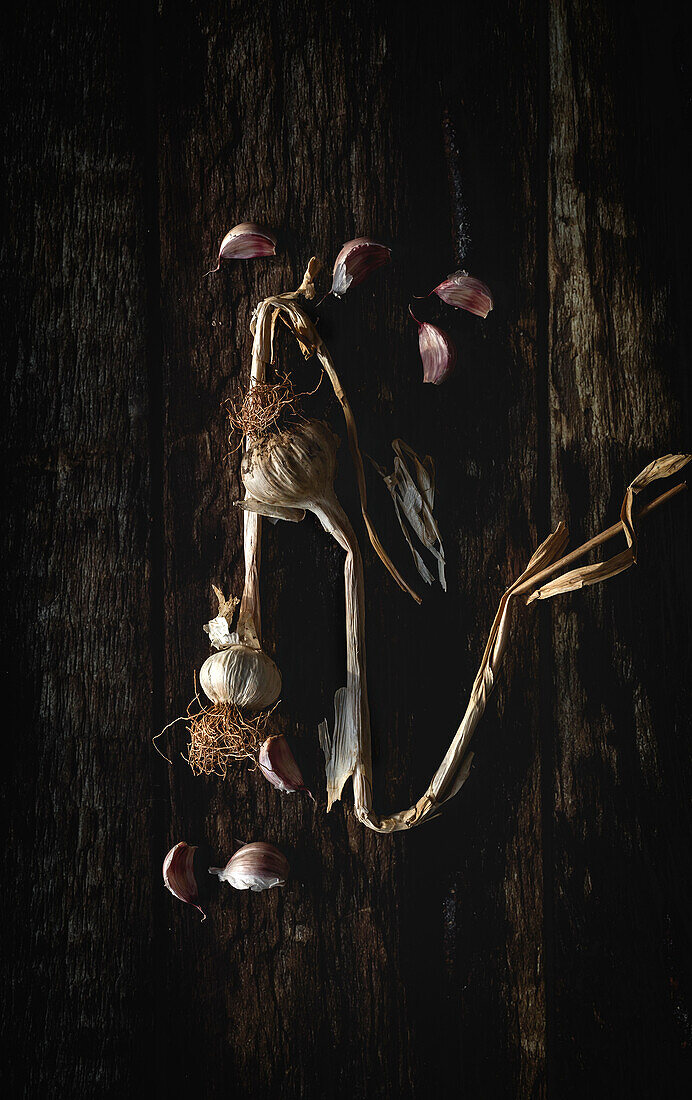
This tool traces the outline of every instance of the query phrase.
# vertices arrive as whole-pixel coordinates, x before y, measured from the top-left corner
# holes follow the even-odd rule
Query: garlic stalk
[[[320,738],[327,757],[327,779],[328,809],[340,796],[345,782],[357,767],[370,768],[370,730],[366,680],[364,619],[364,586],[362,561],[356,537],[348,519],[337,499],[333,488],[338,440],[327,426],[320,421],[309,420],[259,440],[248,448],[241,463],[241,475],[247,495],[241,506],[250,510],[257,504],[267,507],[280,506],[314,513],[324,528],[346,552],[344,568],[346,609],[346,685],[335,694],[335,728],[331,737],[323,724],[320,730]]]
[[[654,461],[631,483],[623,506],[621,523],[562,559],[558,558],[568,537],[563,523],[538,547],[522,573],[506,591],[499,605],[464,715],[441,764],[422,797],[408,809],[379,818],[372,806],[372,771],[364,637],[364,589],[362,563],[356,537],[335,496],[332,485],[335,461],[334,438],[327,427],[313,420],[263,440],[250,442],[241,467],[247,495],[241,505],[249,516],[264,514],[299,520],[308,508],[346,552],[345,573],[347,639],[347,684],[335,696],[336,727],[330,736],[325,722],[320,725],[320,738],[326,757],[328,808],[339,798],[347,777],[353,776],[354,810],[360,821],[375,832],[386,833],[410,828],[438,814],[441,806],[458,792],[469,774],[472,757],[469,745],[495,683],[507,642],[510,606],[517,596],[544,598],[613,576],[632,565],[637,558],[632,510],[634,495],[652,481],[678,471],[691,456],[671,455]],[[331,382],[343,410],[361,498],[361,509],[372,544],[394,578],[418,600],[388,559],[368,518],[363,467],[353,415],[325,345],[301,308],[294,303],[298,292],[265,300],[257,307],[254,324],[253,364],[271,362],[274,326],[281,315],[309,358],[314,351]],[[542,582],[607,537],[624,530],[628,543],[627,550],[602,564],[573,571],[541,587]],[[256,548],[251,547],[245,565],[257,567]]]
[[[257,306],[253,320],[252,329],[254,335],[253,354],[253,372],[262,368],[273,360],[273,335],[277,319],[280,315],[299,343],[307,359],[314,353],[327,376],[341,407],[346,425],[349,448],[356,474],[362,514],[371,544],[390,574],[400,587],[420,604],[421,598],[404,579],[383,547],[367,509],[367,491],[362,456],[359,446],[357,429],[354,415],[328,349],[312,322],[295,300],[302,294],[309,298],[315,293],[311,281],[318,263],[312,258],[301,287],[298,291],[267,298]],[[293,511],[287,516],[278,511],[276,518],[301,519],[299,511]]]
[[[387,833],[412,827],[437,815],[441,806],[458,792],[468,776],[472,759],[469,744],[495,683],[507,642],[510,604],[515,598],[523,596],[527,604],[536,598],[547,598],[616,576],[636,562],[636,542],[635,523],[683,486],[665,493],[635,517],[633,513],[634,497],[655,480],[675,474],[692,459],[691,455],[671,454],[652,461],[630,484],[623,503],[620,522],[563,558],[558,558],[569,536],[563,522],[537,549],[523,572],[507,590],[500,601],[465,713],[447,752],[424,795],[408,809],[380,818],[372,811],[370,773],[366,767],[355,768],[353,781],[355,814],[364,825],[379,833]],[[605,562],[575,569],[558,577],[544,586],[542,582],[587,553],[589,549],[624,531],[628,548]],[[369,744],[361,759],[369,759]]]

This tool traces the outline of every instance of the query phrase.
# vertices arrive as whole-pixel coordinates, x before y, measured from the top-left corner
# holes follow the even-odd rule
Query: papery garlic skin
[[[221,243],[218,256],[217,265],[209,274],[214,273],[220,269],[221,261],[228,260],[259,258],[276,255],[276,238],[270,231],[254,223],[244,222],[235,226],[226,234]]]
[[[444,302],[456,308],[460,308],[482,318],[486,318],[488,314],[493,308],[493,300],[491,291],[482,281],[471,276],[465,271],[457,271],[449,276],[432,291]]]
[[[373,271],[389,262],[391,255],[391,249],[373,240],[366,238],[358,238],[348,242],[343,246],[336,259],[333,271],[333,281],[330,293],[337,297],[343,296],[350,287],[358,285]]]
[[[213,653],[206,659],[199,673],[200,685],[209,699],[216,704],[233,704],[239,708],[253,711],[271,707],[279,698],[282,684],[280,671],[271,658],[260,649],[239,643]]]
[[[455,345],[447,333],[431,324],[418,322],[419,349],[423,366],[423,382],[438,385],[445,381],[455,368],[457,356]]]
[[[289,865],[285,856],[273,846],[265,842],[254,842],[242,846],[231,858],[224,868],[209,868],[209,873],[217,875],[221,882],[227,882],[235,889],[257,892],[284,885],[289,873]]]
[[[194,855],[197,850],[197,846],[191,846],[181,840],[167,854],[163,863],[163,881],[168,890],[177,898],[185,903],[194,905],[202,915],[203,921],[207,916],[198,904],[199,896],[197,884],[194,872]]]
[[[301,772],[291,750],[287,740],[283,734],[271,736],[262,744],[258,758],[258,764],[265,778],[275,787],[284,793],[292,793],[304,791],[314,800],[313,795],[306,786]]]
[[[264,438],[251,445],[244,455],[241,464],[241,476],[246,490],[251,498],[265,505],[278,505],[299,508],[311,508],[315,501],[331,490],[336,467],[337,438],[328,426],[320,421],[313,420],[299,423],[281,432]]]

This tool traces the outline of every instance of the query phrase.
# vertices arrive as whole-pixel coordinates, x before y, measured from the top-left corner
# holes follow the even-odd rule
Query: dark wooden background
[[[294,287],[313,251],[330,264],[344,239],[369,233],[393,246],[394,265],[322,312],[324,329],[359,421],[364,450],[389,465],[395,435],[437,460],[438,514],[449,559],[449,594],[428,591],[420,609],[394,586],[365,543],[344,446],[338,486],[364,543],[377,808],[403,808],[422,793],[460,718],[498,597],[540,539],[563,517],[575,543],[615,520],[626,484],[654,455],[690,448],[690,48],[682,4],[507,0],[443,5],[159,0],[138,5],[26,1],[10,17],[4,58],[9,246],[3,260],[6,431],[2,463],[9,494],[1,619],[7,644],[3,683],[6,802],[4,901],[6,1083],[17,1097],[549,1097],[680,1097],[692,1086],[690,502],[681,497],[646,525],[639,567],[613,582],[519,614],[499,689],[479,730],[471,779],[440,821],[385,839],[365,832],[344,802],[327,817],[316,729],[343,678],[342,556],[312,521],[265,529],[262,589],[265,638],[285,677],[278,726],[288,732],[319,801],[282,797],[242,768],[226,781],[194,779],[181,758],[183,731],[168,740],[172,769],[153,750],[150,736],[184,708],[207,644],[200,625],[213,613],[210,582],[238,591],[242,581],[237,463],[229,460],[221,403],[248,383],[251,308],[262,295]],[[231,836],[272,840],[288,853],[294,873],[285,890],[252,896],[218,888],[205,924],[162,889],[161,858],[175,840],[207,844],[217,862],[230,854]],[[455,317],[460,367],[445,387],[423,386],[407,295],[425,291],[462,261],[494,288],[497,306],[486,322]],[[277,227],[278,259],[236,265],[203,282],[225,230],[247,217]],[[413,580],[406,549],[371,470],[371,491],[385,542]],[[298,367],[307,390],[317,381],[314,365]]]

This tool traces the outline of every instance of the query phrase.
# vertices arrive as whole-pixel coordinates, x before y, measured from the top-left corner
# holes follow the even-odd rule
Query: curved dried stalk
[[[437,815],[441,806],[458,792],[468,776],[473,755],[469,750],[469,744],[495,683],[505,649],[508,633],[508,617],[511,601],[523,595],[527,602],[550,597],[610,578],[630,567],[636,560],[635,518],[639,520],[683,486],[671,490],[635,517],[633,511],[634,496],[656,479],[671,476],[692,459],[691,455],[668,455],[652,461],[627,488],[619,523],[563,558],[557,559],[569,536],[562,522],[536,551],[523,572],[503,595],[495,617],[464,716],[442,762],[423,796],[408,809],[380,818],[372,810],[371,772],[367,765],[371,747],[366,745],[353,772],[354,806],[356,815],[362,823],[376,832],[387,833],[413,827]],[[594,546],[624,531],[629,548],[605,562],[570,571],[541,587],[541,580],[585,554]]]
[[[347,623],[347,686],[335,694],[335,728],[331,736],[325,722],[320,725],[320,738],[327,761],[328,808],[339,798],[346,780],[352,775],[356,817],[367,827],[381,834],[411,828],[439,814],[441,806],[458,792],[468,776],[472,758],[469,745],[494,686],[507,643],[510,605],[517,596],[540,600],[617,575],[636,561],[636,538],[633,511],[634,496],[653,480],[673,474],[691,459],[686,455],[668,455],[651,463],[628,487],[619,524],[560,560],[559,556],[568,538],[563,522],[538,548],[523,571],[501,598],[464,715],[441,764],[423,795],[412,807],[380,818],[372,808],[372,769],[365,658],[364,589],[361,559],[356,538],[338,504],[335,510],[327,508],[320,521],[346,550],[345,575]],[[278,316],[283,317],[308,357],[315,352],[329,378],[345,417],[351,454],[356,470],[363,516],[373,547],[398,583],[420,603],[387,556],[368,517],[364,472],[354,417],[327,349],[308,317],[294,302],[297,293],[269,298],[259,304],[254,317],[253,380],[263,376],[264,364],[272,361],[274,327]],[[605,563],[576,569],[542,586],[542,581],[619,531],[624,531],[629,547]],[[259,526],[257,512],[246,512],[246,588],[257,585],[258,547],[248,536],[248,531]]]
[[[380,559],[398,585],[420,604],[421,598],[402,576],[382,545],[367,508],[367,492],[362,455],[359,446],[357,429],[354,415],[337,373],[329,351],[312,322],[295,301],[298,292],[268,298],[261,303],[256,312],[254,322],[255,343],[253,347],[253,364],[256,355],[265,363],[272,362],[273,326],[268,323],[269,310],[281,315],[298,341],[306,358],[315,354],[329,379],[333,390],[341,406],[346,426],[350,453],[355,468],[362,513],[370,541]]]

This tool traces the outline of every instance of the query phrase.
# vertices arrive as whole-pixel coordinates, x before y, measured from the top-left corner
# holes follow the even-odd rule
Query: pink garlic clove
[[[493,307],[493,301],[491,292],[487,285],[463,271],[458,271],[450,275],[431,292],[436,294],[446,303],[456,308],[460,308],[485,319]]]
[[[202,915],[202,920],[206,919],[206,915],[198,903],[199,897],[197,884],[194,873],[194,855],[198,846],[190,846],[186,843],[181,841],[172,848],[165,857],[163,864],[163,880],[166,887],[176,898],[197,908]]]
[[[209,868],[209,873],[217,875],[221,882],[227,882],[236,890],[249,890],[257,892],[284,885],[289,873],[289,865],[285,856],[273,846],[265,842],[254,842],[242,846],[231,858],[224,868]]]
[[[391,249],[373,240],[366,238],[358,238],[348,242],[343,246],[336,259],[333,271],[333,281],[330,293],[338,297],[343,296],[350,287],[358,285],[373,271],[389,262],[391,255]]]
[[[230,260],[258,258],[276,255],[276,238],[270,231],[250,222],[245,222],[237,225],[230,230],[223,239],[220,248],[216,267],[207,274],[212,274],[219,270],[222,261]]]
[[[271,736],[262,744],[259,754],[258,763],[266,779],[279,790],[285,793],[293,793],[299,791],[305,791],[314,802],[314,797],[305,784],[300,770],[287,741],[283,734]]]
[[[456,364],[457,353],[455,345],[447,333],[428,322],[419,322],[409,307],[409,313],[418,326],[419,347],[423,368],[423,383],[441,384],[453,370]]]

